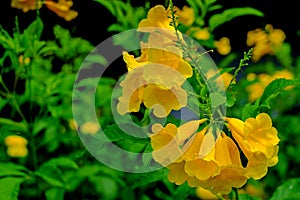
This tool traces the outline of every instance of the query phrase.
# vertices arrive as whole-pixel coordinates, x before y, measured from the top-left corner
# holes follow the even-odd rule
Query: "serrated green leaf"
[[[283,185],[278,186],[271,198],[270,200],[292,200],[299,199],[300,197],[300,189],[299,191],[300,185],[300,178],[295,178],[291,179],[282,184]]]
[[[232,8],[228,9],[223,12],[219,14],[216,14],[210,17],[209,21],[209,25],[210,31],[212,31],[220,25],[221,25],[237,17],[247,15],[253,15],[261,17],[265,16],[263,15],[265,14],[256,9],[249,7],[245,7],[241,8]]]
[[[283,91],[286,87],[294,85],[296,83],[295,80],[293,80],[282,78],[278,78],[280,79],[276,79],[269,84],[265,89],[259,101],[260,103],[261,104],[266,103],[267,100],[273,96],[278,94],[279,92]]]
[[[1,178],[0,181],[0,199],[3,200],[18,200],[18,196],[21,183],[26,180],[24,179],[26,178],[9,177],[5,177],[7,178]]]

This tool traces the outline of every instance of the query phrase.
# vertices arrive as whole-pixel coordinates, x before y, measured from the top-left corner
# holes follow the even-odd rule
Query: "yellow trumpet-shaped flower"
[[[205,128],[198,132],[197,131],[199,124],[204,122],[204,120],[195,120],[186,123],[176,129],[175,125],[168,124],[165,128],[160,128],[158,133],[151,136],[151,143],[154,150],[153,155],[153,159],[165,166],[169,169],[168,180],[178,185],[185,183],[186,182],[193,187],[200,186],[210,190],[214,193],[221,193],[228,194],[232,189],[232,187],[240,187],[244,185],[248,179],[246,175],[246,169],[242,167],[239,151],[236,145],[230,138],[220,131],[218,132],[216,140],[214,135],[212,135],[211,128]]]
[[[28,150],[26,146],[28,142],[26,139],[20,136],[16,135],[10,135],[5,138],[4,142],[7,147],[7,154],[11,157],[26,157],[28,154]]]
[[[242,166],[238,149],[234,142],[227,136],[223,133],[218,137],[213,147],[206,156],[200,156],[201,146],[205,145],[204,140],[205,137],[211,137],[208,132],[205,136],[202,132],[198,133],[199,138],[194,140],[195,142],[190,148],[194,147],[194,154],[188,153],[187,149],[186,154],[194,155],[193,157],[189,157],[185,158],[186,160],[185,170],[188,175],[195,179],[188,180],[189,185],[194,186],[200,186],[210,190],[214,193],[219,193],[228,194],[232,189],[232,187],[242,187],[246,183],[247,179],[245,174],[246,170]]]
[[[264,113],[260,113],[256,118],[249,118],[244,122],[238,119],[232,118],[225,118],[228,123],[228,127],[231,131],[234,138],[237,142],[242,151],[248,159],[247,168],[247,176],[255,179],[259,179],[266,175],[269,166],[274,166],[278,161],[278,155],[277,157],[279,146],[278,148],[279,139],[277,135],[277,131],[272,125],[271,119],[268,114]]]
[[[173,31],[173,27],[169,25],[172,21],[172,19],[170,17],[171,14],[169,9],[166,10],[164,6],[160,5],[156,5],[156,6],[151,8],[148,12],[147,17],[146,19],[141,20],[138,26],[139,29],[138,30],[141,28],[155,27],[159,28],[163,28],[172,29]]]
[[[126,63],[128,69],[128,73],[120,84],[123,89],[122,95],[119,99],[117,109],[120,114],[124,114],[128,112],[138,112],[142,103],[148,108],[152,108],[155,115],[159,117],[165,117],[173,110],[178,110],[187,105],[187,92],[181,87],[186,80],[188,78],[192,76],[192,69],[188,62],[183,59],[181,55],[168,48],[163,49],[149,48],[145,48],[146,44],[143,44],[142,54],[139,58],[135,58],[127,52],[123,52],[123,58]]]

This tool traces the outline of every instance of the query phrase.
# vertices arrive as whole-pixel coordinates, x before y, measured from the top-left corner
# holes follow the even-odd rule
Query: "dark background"
[[[223,9],[235,7],[244,7],[246,6],[255,8],[265,13],[264,17],[247,16],[239,17],[217,28],[214,32],[216,39],[225,36],[230,38],[233,51],[244,51],[249,48],[246,45],[246,36],[248,31],[257,28],[262,28],[267,24],[272,24],[274,28],[282,29],[285,33],[287,37],[285,41],[291,43],[294,53],[298,54],[300,50],[299,51],[300,37],[296,34],[300,29],[299,21],[300,19],[300,11],[295,1],[289,0],[281,1],[283,0],[221,0],[217,3],[223,5]],[[43,39],[53,39],[53,25],[58,24],[71,31],[72,36],[77,37],[82,37],[90,41],[93,45],[97,45],[107,38],[112,34],[106,31],[107,27],[117,21],[104,6],[92,0],[74,0],[74,4],[73,9],[79,12],[78,17],[73,20],[68,22],[61,18],[51,11],[44,7],[40,11],[42,19],[44,23],[44,30]],[[35,18],[36,14],[35,11],[31,11],[24,13],[20,9],[11,8],[10,4],[10,0],[0,1],[0,23],[3,28],[11,33],[15,26],[15,17],[18,16],[20,29],[26,28]],[[131,0],[132,6],[144,6],[145,1],[135,0]],[[158,4],[165,5],[165,0],[151,0],[150,5],[151,7]],[[174,5],[181,7],[187,5],[186,1],[173,0]]]

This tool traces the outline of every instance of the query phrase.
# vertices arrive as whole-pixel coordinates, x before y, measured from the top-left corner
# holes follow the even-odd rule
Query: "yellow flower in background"
[[[222,55],[226,55],[230,53],[231,51],[231,47],[229,38],[225,37],[222,37],[219,41],[215,41],[214,44],[215,45],[218,52]]]
[[[183,6],[183,8],[181,9],[175,6],[174,5],[174,10],[176,13],[176,14],[179,18],[179,20],[183,25],[188,26],[192,25],[195,20],[195,13],[193,8],[187,6]]]
[[[233,75],[231,73],[227,72],[225,72],[221,74],[219,70],[215,70],[211,69],[212,70],[208,70],[208,72],[206,74],[207,81],[208,80],[212,82],[216,82],[216,85],[219,87],[224,87],[224,89],[227,89],[229,87],[230,83],[233,78]],[[235,80],[233,80],[232,83],[235,83]],[[221,89],[222,91],[222,88]]]
[[[247,40],[246,42],[248,46],[254,46],[253,50],[252,59],[255,62],[259,61],[263,56],[268,55],[272,55],[279,49],[280,49],[286,37],[284,32],[280,29],[273,29],[273,27],[271,24],[267,24],[265,28],[265,30],[260,29],[256,29],[248,32],[247,35]]]
[[[278,155],[277,157],[279,139],[277,135],[277,131],[272,125],[271,119],[268,114],[264,113],[260,113],[256,118],[249,118],[244,122],[238,119],[232,118],[226,118],[228,125],[229,130],[231,131],[234,138],[237,142],[242,151],[248,159],[247,168],[247,176],[255,179],[259,179],[266,175],[269,166],[274,166],[278,161]]]
[[[84,133],[82,134],[86,134],[95,135],[97,133],[100,128],[99,123],[97,122],[88,122],[84,123],[84,124],[80,126],[80,132]]]
[[[27,146],[28,141],[24,138],[20,136],[16,135],[9,135],[11,136],[7,136],[4,140],[4,142],[7,147],[7,154],[11,157],[25,157],[28,155],[28,151]]]
[[[72,20],[78,16],[78,12],[70,9],[71,6],[72,8],[73,2],[72,0],[58,0],[58,2],[50,1],[51,0],[47,0],[43,3],[47,6],[47,8],[55,13],[59,16],[63,18],[67,21],[71,21]]]
[[[207,27],[203,28],[197,27],[191,27],[187,30],[186,34],[198,40],[207,40],[211,37],[211,33],[209,31]]]
[[[70,9],[73,5],[73,1],[71,0],[58,0],[58,2],[57,2],[50,0],[43,0],[45,1],[39,0],[12,0],[11,3],[11,7],[22,9],[23,12],[28,12],[29,10],[33,10],[40,9],[44,3],[46,5],[48,9],[54,12],[59,16],[63,18],[67,21],[71,21],[72,20],[78,16],[78,12]]]
[[[11,0],[11,7],[19,9],[22,9],[23,12],[28,12],[30,10],[34,10],[39,9],[41,8],[43,3],[42,2],[41,0]]]
[[[265,88],[273,81],[278,78],[294,79],[294,75],[289,71],[285,69],[284,70],[280,70],[276,71],[271,75],[263,73],[257,75],[253,73],[249,73],[247,76],[247,80],[253,82],[248,87],[247,85],[246,90],[248,93],[248,100],[251,102],[253,102],[260,97],[263,93]],[[293,88],[293,86],[289,86],[284,89],[288,90]]]

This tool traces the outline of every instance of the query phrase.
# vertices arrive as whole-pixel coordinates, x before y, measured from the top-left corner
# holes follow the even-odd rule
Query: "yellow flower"
[[[248,46],[254,46],[252,56],[252,60],[255,62],[259,61],[264,55],[272,55],[281,48],[282,44],[284,41],[286,37],[284,33],[281,29],[273,29],[273,25],[267,24],[265,28],[265,30],[260,29],[256,29],[247,33],[247,40],[246,42]]]
[[[54,12],[59,16],[63,18],[67,21],[71,21],[72,20],[78,16],[78,12],[70,9],[71,6],[72,8],[73,2],[72,0],[58,0],[58,2],[55,2],[50,0],[46,0],[44,3],[47,7],[49,9]]]
[[[214,44],[216,47],[218,52],[222,55],[226,55],[230,53],[231,49],[230,42],[229,38],[225,37],[222,37],[219,41],[215,41]]]
[[[11,0],[11,7],[19,9],[22,9],[23,12],[28,12],[29,10],[33,10],[40,9],[42,6],[42,1],[40,0]]]
[[[176,87],[176,86],[169,89],[165,89],[161,87],[158,85],[153,84],[149,84],[144,88],[143,95],[143,101],[144,105],[148,108],[153,108],[153,114],[157,116],[158,117],[166,117],[173,110],[178,110],[183,107],[186,106],[187,102],[187,95],[186,91],[182,88],[180,87]]]
[[[164,6],[160,5],[156,5],[156,6],[151,8],[148,12],[147,17],[146,19],[141,20],[138,26],[138,30],[140,31],[144,30],[140,28],[144,28],[153,27],[161,28],[165,28],[174,30],[174,27],[170,26],[170,23],[173,21],[171,20],[173,19],[169,18],[170,14],[170,10],[168,9],[166,10]]]
[[[193,72],[192,68],[189,63],[182,58],[182,55],[178,54],[177,54],[176,50],[167,48],[165,49],[158,49],[150,48],[148,51],[149,62],[154,63],[163,64],[161,65],[167,66],[179,72],[183,77],[188,78],[192,76]]]
[[[207,189],[202,188],[204,187],[196,187],[195,192],[196,196],[200,199],[205,200],[209,199],[212,200],[216,199],[216,200],[220,198],[214,194],[209,190]]]
[[[93,135],[97,133],[100,128],[99,123],[97,122],[87,122],[85,123],[80,127],[80,131],[84,134],[88,134]]]
[[[247,168],[247,176],[255,179],[259,179],[266,175],[269,166],[274,166],[278,161],[278,155],[277,157],[279,139],[277,135],[277,131],[272,125],[271,119],[268,114],[264,113],[260,113],[256,118],[249,118],[244,122],[238,119],[232,118],[225,118],[228,123],[228,127],[231,131],[234,138],[237,142],[242,151],[248,159]]]
[[[123,58],[127,65],[128,73],[125,78],[120,84],[123,89],[122,95],[119,99],[117,107],[118,112],[123,115],[128,112],[135,112],[139,111],[142,102],[147,108],[153,108],[153,113],[158,117],[165,117],[173,110],[177,110],[187,105],[187,92],[181,87],[188,77],[192,77],[192,69],[188,62],[182,59],[182,56],[177,54],[172,50],[167,48],[165,49],[143,48],[141,57],[137,59],[125,52],[123,54]],[[168,76],[164,75],[168,74]]]
[[[274,74],[271,75],[263,73],[258,75],[257,75],[253,73],[249,73],[247,76],[247,80],[250,81],[254,81],[253,83],[246,87],[246,91],[248,92],[248,100],[251,102],[253,102],[260,97],[263,93],[265,88],[274,80],[278,78],[294,79],[294,76],[290,71],[286,70],[277,70],[279,71],[275,71]],[[293,88],[293,86],[289,86],[284,89],[288,90]]]
[[[78,130],[78,126],[77,122],[73,119],[69,119],[68,122],[69,126],[71,130],[76,131]]]
[[[212,82],[216,82],[217,86],[220,87],[224,86],[224,89],[226,89],[228,88],[230,83],[233,78],[233,75],[231,73],[225,72],[221,74],[219,74],[221,73],[217,70],[210,69],[206,74],[207,79]],[[233,83],[235,83],[235,80],[233,80]],[[221,89],[222,91],[222,88]]]
[[[163,165],[163,166],[167,166],[173,162],[181,162],[183,153],[181,147],[186,141],[190,139],[192,135],[196,132],[198,128],[201,123],[205,122],[205,120],[193,120],[184,124],[177,128],[175,125],[170,123],[163,127],[159,124],[153,124],[152,129],[153,134],[150,137],[151,141],[151,145],[153,149],[153,153],[152,153],[154,160]]]
[[[215,193],[221,193],[228,194],[232,189],[232,187],[241,187],[247,182],[246,170],[242,167],[238,148],[230,138],[220,131],[218,132],[216,142],[210,128],[205,128],[197,133],[198,126],[206,120],[195,120],[186,123],[177,128],[175,125],[169,124],[164,128],[156,126],[152,129],[158,130],[156,134],[150,136],[153,149],[153,159],[165,166],[169,169],[168,180],[178,185],[185,183],[186,182],[192,187],[200,186],[210,190]]]
[[[242,167],[241,163],[239,151],[237,147],[233,141],[227,136],[223,133],[217,138],[215,145],[205,157],[200,156],[201,149],[201,145],[205,145],[204,141],[200,146],[195,140],[195,144],[191,144],[190,149],[193,146],[195,146],[194,158],[190,157],[185,159],[186,160],[185,170],[188,175],[195,178],[191,183],[188,179],[189,185],[194,186],[200,186],[204,188],[209,189],[214,193],[218,193],[227,194],[232,190],[232,187],[242,187],[246,183],[247,179],[246,174],[245,176],[246,170]],[[209,137],[210,131],[203,137]],[[187,149],[186,153],[190,154]]]
[[[186,34],[189,35],[194,38],[198,40],[207,40],[209,39],[211,35],[207,27],[203,28],[197,27],[191,27],[187,30]]]
[[[59,16],[63,18],[67,21],[71,21],[72,20],[78,16],[78,12],[70,9],[71,6],[72,8],[73,2],[72,0],[58,0],[58,2],[57,2],[50,0],[43,0],[45,1],[39,0],[12,0],[11,3],[11,7],[12,7],[24,10],[22,11],[24,12],[28,12],[29,10],[33,10],[40,9],[44,3],[47,7],[47,8],[54,12]]]
[[[195,14],[194,9],[187,6],[183,6],[183,8],[181,9],[175,6],[174,7],[174,11],[176,11],[176,15],[178,15],[179,19],[179,20],[183,25],[188,26],[192,25],[195,20]]]
[[[9,135],[11,136],[7,136],[4,141],[7,147],[7,154],[11,157],[26,157],[28,154],[28,150],[26,146],[28,142],[26,139],[20,136],[16,135]]]

